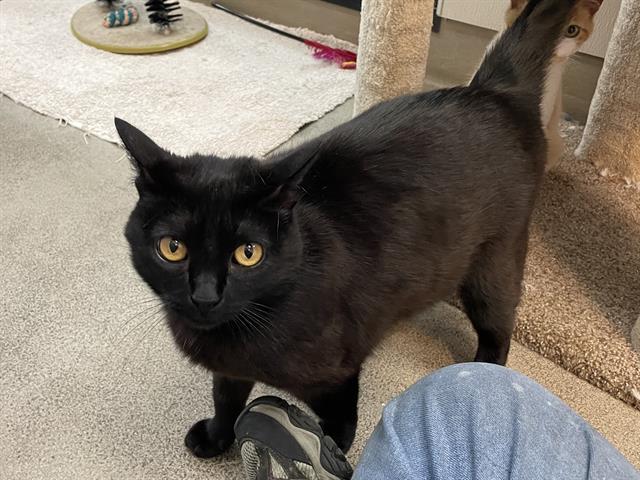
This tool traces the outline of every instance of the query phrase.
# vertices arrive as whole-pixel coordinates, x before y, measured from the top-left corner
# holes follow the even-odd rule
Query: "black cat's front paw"
[[[199,421],[192,426],[185,437],[185,444],[190,451],[196,456],[200,458],[211,458],[220,455],[230,448],[235,439],[233,428],[222,428],[214,417],[210,419],[204,419]]]

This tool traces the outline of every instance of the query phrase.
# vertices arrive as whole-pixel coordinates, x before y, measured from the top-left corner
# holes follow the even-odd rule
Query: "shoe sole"
[[[238,418],[234,427],[236,436],[241,443],[250,440],[273,449],[286,458],[294,460],[312,466],[318,476],[319,480],[345,480],[351,478],[352,470],[345,457],[332,439],[324,434],[318,423],[297,407],[279,398],[269,396],[260,398],[250,403]],[[279,431],[278,426],[285,430]]]

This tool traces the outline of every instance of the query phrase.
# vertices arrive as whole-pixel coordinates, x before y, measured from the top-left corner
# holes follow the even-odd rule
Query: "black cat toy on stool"
[[[159,31],[165,34],[171,34],[171,24],[178,21],[182,20],[183,15],[179,13],[171,13],[181,8],[177,0],[170,2],[167,0],[148,0],[145,4],[146,9],[149,14],[149,21],[157,27]]]

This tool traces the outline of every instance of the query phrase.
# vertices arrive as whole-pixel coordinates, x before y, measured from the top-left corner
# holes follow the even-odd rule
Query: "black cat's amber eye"
[[[187,248],[181,241],[170,236],[166,236],[161,238],[157,244],[157,250],[159,255],[165,260],[171,262],[180,262],[187,258]]]
[[[577,25],[570,25],[567,28],[565,35],[568,38],[574,38],[578,36],[582,28]]]
[[[246,267],[252,267],[258,264],[262,260],[264,253],[263,247],[259,244],[255,243],[248,243],[238,246],[235,250],[233,255],[236,262],[240,265]]]

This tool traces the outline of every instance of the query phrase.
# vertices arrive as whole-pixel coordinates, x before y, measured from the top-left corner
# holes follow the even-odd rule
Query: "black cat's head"
[[[284,296],[296,279],[299,268],[303,262],[303,246],[293,210],[298,200],[299,183],[314,160],[301,157],[297,160],[262,162],[252,158],[223,159],[213,156],[196,155],[183,157],[165,151],[139,130],[121,119],[115,119],[116,128],[130,156],[137,173],[135,184],[140,196],[125,230],[135,268],[171,311],[192,328],[211,330],[235,320],[242,312]]]

